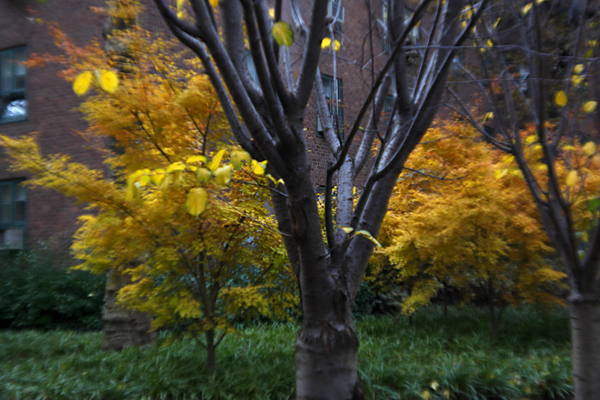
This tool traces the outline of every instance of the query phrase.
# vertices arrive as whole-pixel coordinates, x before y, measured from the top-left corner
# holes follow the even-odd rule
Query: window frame
[[[327,92],[326,88],[327,86],[331,87],[331,94],[333,91],[333,77],[325,74],[321,74],[321,78],[323,83],[324,88],[326,92],[326,97],[330,115],[333,116],[333,103],[332,98],[327,97]],[[343,100],[342,81],[340,78],[336,78],[337,80],[337,87],[338,91],[337,96],[338,106],[337,117],[339,121],[343,123],[343,107],[342,109]],[[323,130],[320,121],[318,111],[318,107],[316,107],[316,127],[317,137],[323,137]],[[325,82],[329,82],[328,86]],[[334,127],[335,130],[335,124]]]
[[[27,193],[25,188],[21,186],[21,187],[25,194],[23,214],[22,220],[16,222],[17,214],[17,187],[26,180],[21,178],[19,179],[13,179],[0,181],[0,231],[4,231],[13,228],[19,228],[23,229],[26,227],[27,213]],[[10,221],[6,222],[2,220],[3,207],[4,205],[2,197],[3,189],[5,187],[10,187],[10,217]]]
[[[15,116],[2,118],[2,114],[5,110],[0,109],[0,124],[27,120],[28,114],[27,105],[27,69],[25,69],[23,89],[17,89],[12,87],[8,89],[3,87],[3,66],[1,61],[0,64],[0,99],[10,95],[19,94],[23,95],[22,99],[25,100],[25,111],[24,115]],[[15,54],[20,51],[23,51],[24,55],[23,61],[26,61],[28,55],[26,46],[18,46],[0,51],[0,60],[7,54],[11,55],[9,61],[11,70],[10,77],[10,82],[12,86],[15,86],[15,78],[17,75],[17,66]]]

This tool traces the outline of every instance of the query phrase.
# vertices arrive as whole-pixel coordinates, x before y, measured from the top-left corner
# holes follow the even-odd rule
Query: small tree
[[[570,291],[569,302],[573,348],[575,400],[600,399],[600,307],[598,287],[600,252],[600,231],[598,221],[598,192],[596,169],[599,157],[596,151],[600,113],[596,106],[599,97],[597,81],[598,53],[598,20],[597,6],[586,0],[569,2],[520,1],[496,3],[494,10],[477,28],[475,45],[479,47],[480,69],[463,68],[468,79],[476,82],[483,97],[486,110],[493,119],[486,127],[470,114],[457,93],[453,96],[459,110],[498,148],[512,155],[531,193],[546,232],[567,273]],[[523,130],[532,131],[529,141],[524,140]],[[537,157],[527,157],[531,149],[537,151]]]
[[[74,90],[81,95],[92,86],[98,90],[80,108],[90,123],[89,135],[112,141],[115,152],[106,152],[106,160],[115,176],[111,179],[104,173],[70,161],[66,156],[43,156],[35,143],[35,137],[16,139],[0,136],[0,143],[11,157],[11,169],[28,171],[34,175],[27,185],[54,189],[88,204],[97,214],[84,216],[73,245],[74,255],[83,262],[79,268],[102,274],[110,269],[127,278],[127,283],[119,292],[119,303],[133,309],[153,313],[153,327],[183,327],[188,334],[203,335],[208,357],[207,368],[211,375],[215,369],[215,349],[240,318],[259,315],[284,319],[298,303],[283,246],[272,217],[264,206],[268,202],[265,176],[260,176],[261,166],[251,169],[247,155],[229,143],[226,122],[207,78],[184,67],[184,58],[176,53],[172,45],[135,26],[116,37],[127,50],[127,61],[117,60],[124,72],[118,80],[112,69],[115,59],[105,54],[96,43],[83,49],[75,47],[57,28],[53,32],[66,55],[62,57],[33,59],[33,63],[58,62],[67,68],[62,74],[74,81]],[[233,166],[221,165],[226,153],[230,155]],[[125,185],[126,179],[132,184],[131,173],[135,173],[137,185]],[[207,191],[196,188],[199,179],[203,181]],[[141,166],[156,168],[152,174]],[[228,148],[216,151],[215,146]],[[208,154],[214,154],[209,163]]]
[[[467,293],[475,289],[485,294],[489,305],[492,333],[496,334],[503,311],[507,305],[521,302],[562,303],[554,292],[566,275],[552,269],[547,261],[552,254],[525,182],[518,176],[518,171],[502,153],[475,136],[476,131],[464,122],[443,123],[431,130],[410,157],[406,172],[401,175],[390,203],[390,211],[384,221],[381,240],[386,244],[378,253],[398,269],[400,281],[411,281],[412,291],[403,303],[403,312],[409,315],[418,308],[428,304],[440,289],[453,287]]]

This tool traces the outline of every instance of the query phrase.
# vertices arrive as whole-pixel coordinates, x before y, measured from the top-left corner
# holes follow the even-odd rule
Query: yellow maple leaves
[[[327,37],[322,40],[321,44],[321,48],[325,50],[326,49],[332,49],[336,52],[340,51],[341,46],[340,42],[336,39],[333,41],[329,38]]]
[[[84,71],[79,74],[74,81],[72,87],[74,92],[80,97],[86,94],[91,86],[92,85],[94,76],[96,77],[96,82],[101,89],[111,94],[115,92],[119,85],[119,79],[115,72],[105,69],[97,70],[94,74],[90,71]]]
[[[226,165],[221,165],[227,149],[220,149],[215,153],[210,161],[203,155],[196,155],[188,156],[185,162],[181,161],[173,162],[164,168],[158,168],[153,171],[149,169],[140,169],[127,176],[126,199],[130,201],[140,197],[140,189],[151,183],[165,191],[171,185],[179,186],[184,180],[184,174],[194,176],[199,184],[206,185],[212,182],[219,186],[227,186],[233,178],[233,173],[246,167],[245,173],[251,173],[257,176],[263,176],[266,162],[260,163],[252,159],[248,153],[240,149],[234,149],[229,152],[230,163]],[[196,186],[188,191],[186,202],[188,213],[196,217],[203,213],[207,208],[209,197],[205,189]],[[281,180],[277,181],[270,175],[266,177],[273,180],[275,184],[285,183]]]
[[[83,71],[77,76],[73,82],[73,90],[77,96],[83,96],[88,92],[93,82],[94,74],[96,77],[96,81],[102,90],[108,93],[114,93],[119,86],[119,79],[114,72],[106,69],[97,71],[93,74],[89,71]]]

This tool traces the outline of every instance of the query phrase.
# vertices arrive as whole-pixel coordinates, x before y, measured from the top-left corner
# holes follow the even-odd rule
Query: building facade
[[[51,65],[27,69],[20,63],[33,54],[57,54],[58,50],[46,24],[57,24],[79,47],[102,35],[106,17],[93,12],[90,7],[105,7],[105,0],[51,0],[46,3],[34,0],[0,0],[0,134],[16,137],[36,132],[43,154],[67,154],[75,161],[93,168],[103,169],[102,158],[97,143],[90,142],[80,133],[86,131],[86,123],[76,109],[80,100],[73,94],[70,84],[58,76],[59,67]],[[330,100],[337,99],[337,106],[331,106],[330,111],[338,116],[338,134],[343,137],[371,87],[373,77],[388,57],[389,50],[381,26],[386,17],[385,0],[371,0],[368,8],[363,1],[331,0],[329,10],[330,16],[337,15],[339,20],[334,29],[335,38],[340,42],[340,48],[335,55],[335,71],[332,51],[323,51],[320,68],[326,93]],[[0,151],[0,248],[21,248],[25,243],[71,235],[77,227],[76,218],[84,212],[82,206],[54,191],[41,189],[27,189],[19,184],[28,178],[27,174],[10,172]],[[310,102],[305,117],[305,130],[310,149],[313,175],[316,185],[324,185],[326,168],[332,158],[321,132],[314,97]],[[143,0],[149,12],[144,18],[145,27],[152,26],[154,30],[166,31],[150,0]],[[302,54],[299,44],[290,49],[292,67],[296,69],[300,66]],[[302,13],[308,18],[312,1],[301,1]],[[283,19],[293,24],[291,13],[284,5]]]
[[[46,4],[32,0],[0,0],[0,134],[16,137],[34,132],[38,134],[39,143],[44,154],[69,154],[73,160],[97,168],[102,168],[102,160],[99,153],[78,133],[86,130],[86,124],[75,109],[79,103],[69,84],[57,75],[58,67],[51,65],[40,68],[26,69],[20,62],[26,60],[30,54],[56,53],[57,49],[45,23],[56,23],[69,34],[77,45],[83,45],[101,34],[104,18],[91,12],[89,6],[102,6],[104,1],[53,0]],[[19,183],[28,178],[27,174],[8,172],[4,154],[0,153],[0,246],[7,248],[21,248],[25,240],[36,241],[73,233],[77,216],[82,213],[82,208],[69,199],[53,191],[40,189],[31,190],[23,188]]]

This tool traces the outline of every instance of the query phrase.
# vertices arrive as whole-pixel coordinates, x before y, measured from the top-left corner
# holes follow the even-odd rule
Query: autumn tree
[[[420,307],[427,305],[444,288],[456,288],[468,295],[474,288],[485,295],[489,306],[492,332],[496,334],[503,311],[507,305],[523,302],[536,303],[562,303],[557,293],[566,274],[554,270],[548,262],[552,254],[527,187],[512,159],[479,138],[473,128],[463,122],[445,122],[431,129],[411,156],[398,182],[390,203],[390,211],[384,220],[380,239],[385,246],[378,251],[377,263],[373,263],[373,275],[388,262],[397,270],[398,282],[410,282],[411,293],[403,302],[403,313],[409,315]]]
[[[464,43],[476,21],[486,8],[487,0],[480,2],[464,29],[459,26],[459,15],[464,5],[461,0],[425,1],[416,7],[407,22],[405,1],[395,0],[388,1],[388,20],[384,27],[393,49],[383,67],[374,73],[372,86],[344,139],[325,125],[325,136],[335,162],[328,168],[325,195],[326,203],[325,236],[322,229],[304,129],[306,105],[315,87],[321,109],[326,102],[316,74],[323,45],[336,47],[329,33],[337,17],[327,18],[327,1],[314,1],[306,20],[297,1],[275,0],[272,20],[266,0],[179,1],[155,0],[155,4],[174,35],[198,56],[216,91],[237,142],[254,159],[268,161],[268,171],[280,184],[271,193],[273,206],[288,254],[299,281],[303,320],[296,342],[297,399],[351,399],[359,390],[356,366],[359,341],[352,319],[352,305],[375,244],[371,239],[377,236],[394,186],[408,156],[425,133],[438,109],[457,46]],[[406,67],[405,40],[422,17],[432,3],[431,22],[426,30],[427,40],[414,74]],[[375,139],[380,143],[377,154],[365,173],[367,179],[357,204],[353,204],[352,189],[356,175],[365,165]],[[377,119],[389,89],[396,94],[392,120],[387,129]],[[300,68],[294,72],[289,62],[287,46],[296,43],[302,55]],[[248,73],[245,55],[247,45],[259,79],[257,85]],[[293,21],[281,21],[284,5],[292,17]],[[335,219],[333,213],[333,186],[337,186]],[[349,152],[352,146],[358,146],[357,157]],[[375,110],[369,119],[364,118],[369,110]],[[325,35],[331,41],[323,43]]]
[[[75,92],[80,95],[94,91],[79,107],[91,125],[88,134],[90,141],[112,140],[114,151],[104,150],[111,177],[105,171],[92,170],[61,155],[43,156],[33,137],[17,139],[0,136],[0,142],[11,158],[11,169],[31,172],[28,186],[52,188],[87,204],[94,214],[81,217],[82,226],[76,233],[73,248],[75,257],[83,263],[79,267],[100,274],[112,269],[128,280],[119,292],[118,301],[127,308],[152,313],[154,327],[178,327],[193,338],[205,337],[198,342],[207,349],[207,373],[215,372],[215,350],[227,332],[231,332],[239,319],[261,315],[284,320],[297,304],[293,278],[274,218],[263,206],[268,203],[267,178],[262,167],[230,142],[227,123],[211,86],[197,68],[187,69],[184,55],[177,52],[174,45],[134,26],[112,38],[128,51],[125,64],[119,54],[107,55],[97,42],[83,49],[77,47],[55,27],[53,33],[65,55],[60,57],[39,57],[31,63],[57,62],[65,67],[63,75],[72,82]],[[124,72],[118,77],[114,70],[116,64]],[[118,11],[137,13],[135,8]]]
[[[600,111],[596,107],[598,99],[598,4],[587,1],[534,1],[498,2],[477,27],[475,44],[480,62],[462,67],[466,78],[475,84],[484,101],[484,109],[493,119],[484,124],[470,113],[459,92],[455,90],[453,96],[455,105],[492,144],[513,157],[529,189],[545,230],[567,273],[570,291],[569,302],[573,349],[575,400],[600,399],[600,304],[598,294],[600,250],[600,232],[598,220],[597,152]],[[528,157],[529,151],[537,151],[536,157]]]

